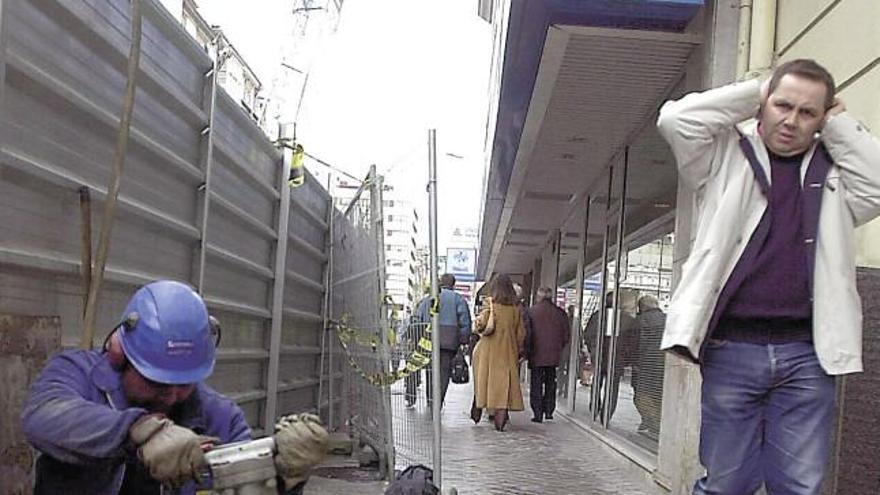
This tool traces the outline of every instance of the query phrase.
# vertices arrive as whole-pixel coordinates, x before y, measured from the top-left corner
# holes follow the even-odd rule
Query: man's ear
[[[115,370],[122,370],[125,366],[126,362],[126,358],[121,345],[118,330],[115,330],[109,338],[104,350],[106,353],[111,366]]]

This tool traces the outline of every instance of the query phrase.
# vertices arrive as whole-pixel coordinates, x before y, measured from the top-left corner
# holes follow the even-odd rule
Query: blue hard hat
[[[164,280],[150,283],[142,287],[133,295],[124,312],[120,335],[120,342],[127,360],[147,379],[164,384],[192,384],[206,379],[212,372],[215,360],[215,345],[208,313],[202,298],[187,285],[179,282]]]

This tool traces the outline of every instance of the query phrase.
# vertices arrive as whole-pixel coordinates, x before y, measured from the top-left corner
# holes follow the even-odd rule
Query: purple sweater
[[[728,300],[712,337],[750,342],[811,340],[811,303],[807,248],[804,238],[802,225],[803,207],[800,168],[803,156],[780,157],[770,153],[771,174],[768,207],[730,279],[741,281]]]

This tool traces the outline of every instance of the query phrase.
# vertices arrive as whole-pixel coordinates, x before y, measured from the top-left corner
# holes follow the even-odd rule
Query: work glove
[[[275,441],[277,453],[275,457],[275,465],[277,473],[283,480],[286,490],[291,490],[307,480],[313,467],[323,460],[326,453],[328,434],[321,424],[320,419],[314,414],[293,414],[280,418],[275,426]]]
[[[146,415],[139,420],[129,429],[129,438],[137,448],[138,457],[147,469],[152,478],[164,484],[179,486],[190,480],[200,481],[200,473],[206,464],[201,444],[208,442],[210,438],[200,436],[188,429],[177,425],[169,419],[159,415]]]

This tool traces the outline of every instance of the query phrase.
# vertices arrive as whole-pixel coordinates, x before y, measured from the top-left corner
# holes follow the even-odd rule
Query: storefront
[[[679,185],[674,158],[653,127],[661,103],[691,91],[720,86],[777,62],[803,57],[815,58],[832,72],[850,111],[872,129],[880,128],[877,85],[880,74],[880,45],[867,19],[880,14],[880,3],[867,0],[804,3],[800,0],[594,2],[481,0],[480,13],[493,24],[495,44],[486,137],[487,163],[477,277],[484,280],[496,273],[507,273],[533,292],[540,285],[565,288],[573,322],[572,344],[559,368],[559,401],[567,415],[647,471],[656,482],[676,494],[687,494],[702,471],[698,459],[701,377],[695,365],[657,351],[667,299],[689,254],[695,217],[693,192]],[[874,222],[857,230],[858,287],[864,304],[866,372],[838,379],[838,425],[826,494],[872,493],[880,489],[880,466],[875,455],[863,455],[880,449],[880,433],[875,427],[880,367],[880,307],[875,302],[880,271],[876,250],[880,222]]]
[[[595,432],[650,472],[657,470],[666,356],[657,351],[662,322],[643,332],[637,329],[639,300],[661,311],[668,299],[671,283],[677,190],[675,160],[653,126],[660,103],[684,91],[686,68],[704,40],[701,30],[704,17],[701,0],[629,2],[491,2],[494,8],[486,10],[495,30],[495,57],[492,68],[492,96],[487,133],[488,162],[477,278],[507,272],[533,295],[538,286],[566,287],[575,297],[565,303],[572,307],[573,342],[559,371],[559,403],[569,416]],[[606,305],[602,294],[611,294]]]

